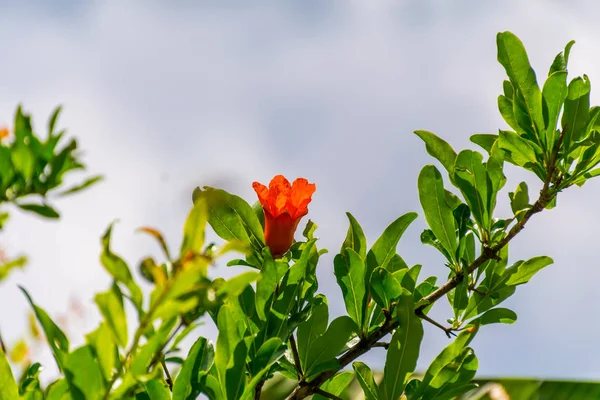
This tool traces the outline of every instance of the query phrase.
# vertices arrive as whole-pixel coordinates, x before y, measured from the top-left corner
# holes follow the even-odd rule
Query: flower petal
[[[293,210],[289,210],[290,214],[295,218],[308,214],[308,205],[312,199],[312,194],[316,191],[316,187],[315,183],[311,184],[304,178],[299,178],[294,181],[291,189],[290,198],[290,202],[292,206]]]

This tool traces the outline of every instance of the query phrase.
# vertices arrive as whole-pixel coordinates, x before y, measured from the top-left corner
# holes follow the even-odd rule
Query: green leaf
[[[132,277],[129,267],[122,258],[112,252],[110,248],[110,243],[112,230],[114,223],[112,223],[107,229],[101,241],[103,249],[101,256],[101,262],[104,267],[115,280],[124,284],[128,288],[130,297],[140,316],[143,312],[142,304],[143,298],[141,290]]]
[[[175,317],[170,320],[165,321],[161,324],[160,328],[155,332],[141,348],[139,352],[132,358],[130,373],[134,378],[148,373],[148,370],[152,361],[157,361],[154,358],[158,351],[166,345],[169,339],[171,333],[177,321]]]
[[[523,112],[527,118],[529,125],[525,125],[525,119],[520,121],[519,124],[526,132],[531,131],[535,137],[539,140],[541,132],[544,126],[542,112],[542,95],[537,82],[535,73],[531,66],[526,52],[522,42],[515,35],[510,32],[502,32],[497,35],[498,62],[503,65],[515,91],[514,100],[518,98],[524,103],[524,108]]]
[[[238,342],[234,349],[232,361],[233,365],[226,370],[226,391],[228,400],[235,400],[240,399],[244,391],[246,382],[245,375],[245,362],[247,355],[247,346],[243,340]]]
[[[309,219],[304,230],[303,230],[302,234],[307,240],[311,240],[315,238],[314,235],[315,232],[318,227],[313,221]]]
[[[376,303],[384,310],[391,310],[391,303],[395,301],[403,292],[400,282],[388,271],[384,268],[378,267],[373,272],[370,279],[370,283],[371,293]]]
[[[528,187],[525,182],[521,182],[517,187],[516,192],[510,192],[509,195],[511,208],[515,216],[525,209],[529,208],[529,202]]]
[[[456,364],[455,360],[460,357],[464,349],[470,349],[467,347],[477,332],[479,326],[475,325],[464,330],[458,335],[454,341],[444,348],[440,354],[433,360],[425,373],[421,383],[418,386],[413,396],[416,399],[432,399],[435,397],[427,397],[426,394],[431,395],[435,392],[442,386],[444,382],[440,382],[440,378],[448,378],[448,366],[454,367]],[[451,373],[449,379],[456,375]]]
[[[383,380],[381,384],[382,399],[391,400],[399,399],[402,394],[410,376],[416,367],[420,349],[420,345],[423,337],[423,329],[421,319],[415,315],[413,297],[408,291],[403,290],[395,310],[394,316],[399,323],[399,325],[392,337],[387,353]]]
[[[470,137],[470,141],[478,145],[488,152],[488,154],[491,153],[492,147],[498,138],[498,135],[492,134],[475,134]]]
[[[105,382],[99,365],[94,357],[90,346],[86,345],[77,349],[71,353],[65,358],[64,371],[66,379],[69,385],[71,396],[73,400],[91,400],[103,398]]]
[[[240,296],[249,284],[255,281],[260,277],[260,273],[256,271],[248,271],[235,276],[224,282],[217,292],[218,296],[226,295],[236,297]]]
[[[571,48],[576,43],[572,39],[565,47],[564,52],[560,52],[555,58],[550,68],[549,72],[549,76],[558,71],[567,71],[568,61],[570,53]]]
[[[182,366],[180,371],[175,380],[173,387],[173,400],[194,400],[199,396],[202,390],[202,383],[201,376],[210,370],[214,361],[214,350],[212,345],[203,337],[199,337],[191,348]]]
[[[48,386],[46,395],[45,400],[65,400],[70,399],[69,394],[69,389],[68,384],[65,379],[59,379]],[[0,396],[3,400],[5,398]]]
[[[494,308],[483,313],[478,319],[480,325],[484,325],[496,323],[512,324],[517,320],[517,316],[515,312],[509,309],[503,308]]]
[[[117,347],[114,339],[114,335],[108,327],[106,323],[102,322],[98,328],[92,332],[86,335],[86,341],[88,345],[90,345],[101,369],[104,379],[107,383],[112,378],[113,372],[116,366],[117,358]]]
[[[185,222],[184,229],[184,235],[182,245],[181,244],[180,257],[182,258],[190,251],[196,253],[202,251],[205,239],[205,230],[208,214],[208,208],[206,198],[202,197],[197,199]]]
[[[7,399],[5,400],[14,399],[19,399],[19,392],[17,384],[14,378],[9,364],[5,354],[3,352],[0,348],[0,399]]]
[[[544,118],[546,122],[545,134],[542,138],[542,142],[546,144],[546,149],[550,154],[554,148],[554,144],[557,139],[555,136],[559,117],[564,103],[567,97],[567,71],[557,71],[550,75],[544,84],[542,94],[545,107],[544,109],[545,113]]]
[[[534,171],[534,167],[538,162],[535,149],[529,142],[514,132],[506,131],[500,131],[498,143],[499,148],[507,152],[509,157],[505,160],[520,166]]]
[[[352,372],[348,371],[344,371],[337,374],[332,378],[325,382],[321,387],[322,390],[326,392],[335,396],[340,396],[345,390],[353,380],[353,376]],[[327,397],[317,394],[313,396],[313,400],[324,400],[328,399]]]
[[[19,286],[20,290],[23,292],[32,308],[37,319],[40,324],[52,351],[54,357],[60,370],[63,370],[64,364],[64,359],[69,352],[69,342],[67,338],[60,328],[56,325],[44,310],[36,305],[29,294],[23,287]]]
[[[219,331],[214,361],[215,363],[215,369],[217,373],[216,377],[219,383],[221,390],[228,396],[226,373],[230,364],[234,366],[235,350],[237,346],[242,340],[239,329],[239,322],[235,318],[234,313],[230,305],[226,304],[220,308],[217,317],[217,326]]]
[[[590,118],[589,112],[590,104],[590,95],[591,85],[588,78],[585,74],[583,77],[577,77],[570,82],[568,88],[568,94],[564,106],[564,111],[562,116],[561,123],[564,133],[564,139],[563,141],[565,149],[571,149],[573,144],[583,138],[586,131],[587,125]]]
[[[367,276],[369,276],[376,267],[380,267],[386,269],[392,260],[396,255],[396,249],[399,241],[405,231],[408,227],[417,217],[417,213],[410,212],[403,215],[391,223],[373,245],[367,255]]]
[[[489,230],[491,215],[495,206],[496,195],[484,164],[482,155],[477,152],[469,150],[462,150],[456,159],[454,170],[454,181],[463,194],[475,219],[482,228]]]
[[[271,258],[269,259],[265,259],[261,273],[256,286],[255,306],[257,315],[262,321],[266,321],[272,303],[275,299],[276,295],[276,289],[282,277],[278,272],[278,266],[284,266],[287,270],[289,267],[287,264],[279,261],[275,261]]]
[[[19,257],[19,258],[7,261],[7,262],[0,265],[0,281],[1,281],[7,277],[12,270],[18,268],[23,269],[25,266],[27,262],[27,258],[23,256]]]
[[[342,351],[356,329],[356,325],[352,319],[346,316],[342,316],[333,320],[325,332],[310,343],[304,357],[303,369],[305,376],[308,380],[319,372],[319,366],[324,365],[331,365],[332,361],[337,362],[335,359]]]
[[[64,196],[76,193],[81,191],[103,180],[105,178],[104,177],[100,175],[96,175],[85,180],[85,181],[78,185],[74,186],[59,193],[58,196]]]
[[[168,385],[156,379],[152,379],[143,383],[145,390],[149,397],[149,400],[171,400],[171,394]]]
[[[455,229],[455,222],[452,210],[447,203],[445,199],[443,182],[440,172],[432,165],[427,165],[422,169],[418,179],[419,198],[424,211],[426,220],[432,231],[452,259],[454,259],[458,245]]]
[[[457,394],[461,394],[472,388],[471,386],[465,387],[474,377],[478,367],[478,360],[471,348],[466,347],[449,363],[444,366],[433,378],[424,392],[423,399],[442,400],[451,400],[456,398]]]
[[[500,94],[497,101],[499,110],[501,115],[505,121],[510,127],[516,131],[522,131],[522,130],[517,121],[515,117],[513,97],[509,98]]]
[[[380,400],[380,393],[373,376],[373,373],[369,367],[365,364],[357,361],[352,364],[353,368],[355,372],[356,378],[363,390],[365,398],[365,400]]]
[[[12,162],[16,171],[22,175],[24,180],[29,183],[33,177],[35,166],[36,159],[30,148],[20,142],[16,142],[11,150],[11,156]]]
[[[43,217],[54,219],[56,219],[60,217],[59,213],[48,205],[44,204],[24,204],[16,203],[18,207],[25,211],[33,212]]]
[[[205,196],[208,203],[208,222],[216,233],[222,238],[226,240],[238,240],[244,242],[250,243],[256,252],[260,253],[264,245],[264,237],[263,228],[258,218],[252,208],[246,201],[239,197],[228,193],[222,190],[205,187],[204,190],[195,191],[194,201],[201,197]]]
[[[546,256],[538,256],[524,262],[520,261],[516,263],[512,266],[506,269],[505,275],[507,279],[505,283],[508,286],[514,286],[526,283],[541,269],[553,263],[553,259]]]
[[[114,338],[116,343],[122,348],[127,347],[128,338],[127,321],[123,303],[122,295],[117,285],[114,283],[110,291],[96,294],[95,301],[99,308],[104,319]]]
[[[413,132],[425,142],[427,152],[439,161],[450,174],[452,173],[457,155],[451,146],[445,141],[434,134],[427,131],[420,130]]]
[[[265,375],[271,368],[273,364],[279,360],[284,353],[285,349],[282,345],[282,342],[280,338],[271,338],[262,344],[252,361],[251,366],[252,378],[245,387],[244,392],[241,397],[243,399],[253,399],[255,388]]]
[[[365,235],[359,223],[350,213],[346,213],[350,223],[346,237],[342,245],[340,252],[342,254],[344,254],[345,249],[350,248],[360,255],[360,257],[364,259],[366,255],[366,251],[367,247]]]
[[[344,302],[349,316],[355,321],[360,330],[364,325],[364,313],[366,309],[367,294],[365,282],[366,267],[364,262],[360,255],[349,246],[346,250],[347,258],[340,254],[336,255],[334,259],[334,271],[337,282],[342,291]]]

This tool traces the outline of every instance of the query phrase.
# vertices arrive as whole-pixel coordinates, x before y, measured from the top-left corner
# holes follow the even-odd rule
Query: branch
[[[166,377],[166,381],[168,385],[171,392],[173,391],[173,383],[172,379],[165,362],[164,359],[165,358],[161,358],[160,362],[165,373]]]
[[[552,192],[550,186],[554,181],[553,177],[556,170],[556,159],[564,137],[564,129],[560,136],[550,160],[545,181],[539,197],[532,207],[526,211],[521,220],[511,228],[507,235],[492,247],[485,246],[481,255],[468,266],[466,270],[462,270],[433,292],[421,299],[422,305],[413,310],[416,315],[423,318],[424,314],[424,309],[434,303],[453,289],[468,275],[472,273],[488,261],[498,258],[498,252],[505,246],[521,231],[532,216],[542,211],[554,198],[557,194]],[[319,374],[307,384],[297,386],[287,398],[287,400],[299,400],[316,393],[321,385],[354,360],[374,347],[378,341],[398,327],[398,322],[386,317],[384,324],[372,332],[368,337],[361,340],[338,359],[340,365],[338,369],[325,371]],[[445,331],[445,327],[439,326]]]
[[[295,339],[293,333],[290,336],[290,344],[293,356],[295,366],[298,373],[300,379],[304,378],[303,377],[303,372],[301,366],[299,355]]]
[[[318,394],[324,397],[335,400],[342,400],[341,398],[318,388],[315,390],[315,394]]]

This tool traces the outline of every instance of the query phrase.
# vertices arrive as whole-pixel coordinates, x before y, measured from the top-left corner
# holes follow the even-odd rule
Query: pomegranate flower
[[[298,178],[291,184],[283,175],[277,175],[271,181],[268,188],[258,182],[253,182],[253,187],[257,194],[265,215],[265,241],[271,252],[274,257],[279,257],[286,253],[292,245],[294,238],[294,234],[301,218],[308,213],[308,205],[316,188],[315,184],[310,184],[305,178]]]

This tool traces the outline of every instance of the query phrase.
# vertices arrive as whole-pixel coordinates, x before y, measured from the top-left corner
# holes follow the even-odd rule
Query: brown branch
[[[390,343],[386,342],[378,342],[374,344],[373,344],[372,348],[378,347],[382,347],[387,350],[389,347]]]
[[[444,331],[447,337],[451,339],[451,336],[455,336],[457,335],[453,332],[453,328],[449,327],[446,327],[429,317],[422,311],[415,311],[415,314],[420,318],[426,321]]]
[[[165,358],[161,358],[160,362],[165,373],[166,377],[166,381],[168,385],[171,392],[173,391],[173,383],[172,379],[165,362],[164,359]]]
[[[546,208],[557,194],[550,191],[550,185],[556,182],[553,178],[556,167],[556,159],[564,137],[564,129],[556,145],[549,164],[546,178],[538,199],[534,204],[500,241],[491,247],[484,246],[482,254],[469,265],[466,270],[462,270],[433,292],[426,296],[420,301],[421,305],[414,310],[416,315],[423,318],[424,314],[424,309],[434,303],[461,283],[465,276],[472,273],[488,261],[498,259],[498,252],[512,240],[525,226],[531,217]],[[378,341],[398,327],[398,323],[387,317],[385,323],[375,330],[367,337],[361,340],[338,359],[340,367],[335,370],[323,371],[308,383],[300,383],[287,398],[287,400],[299,400],[316,393],[321,385],[354,360],[371,349]],[[446,331],[444,327],[440,325],[442,329]],[[558,176],[557,180],[562,179]]]
[[[298,351],[296,342],[293,334],[291,334],[290,337],[290,345],[292,352],[295,366],[298,373],[299,380],[303,378],[303,373],[301,365]]]
[[[342,400],[341,398],[337,396],[318,388],[315,390],[315,394],[318,394],[324,397],[335,400]]]
[[[262,389],[265,383],[265,380],[260,380],[258,384],[255,387],[254,393],[255,392],[254,396],[254,400],[260,400]]]

